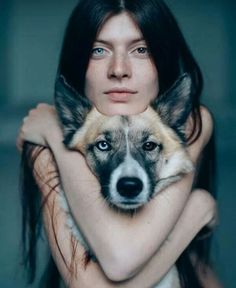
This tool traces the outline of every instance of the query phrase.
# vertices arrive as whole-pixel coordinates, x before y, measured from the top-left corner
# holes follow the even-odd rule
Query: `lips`
[[[132,95],[137,93],[137,91],[125,88],[114,88],[104,92],[104,94],[107,94],[109,98],[112,102],[127,102]]]

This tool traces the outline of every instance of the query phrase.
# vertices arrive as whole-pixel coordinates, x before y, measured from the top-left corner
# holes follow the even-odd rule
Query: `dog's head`
[[[122,116],[107,116],[100,113],[91,104],[88,99],[80,95],[66,83],[63,77],[59,78],[56,84],[55,103],[64,134],[64,143],[68,148],[80,151],[85,157],[89,166],[98,179],[101,185],[101,192],[107,201],[122,209],[134,209],[143,205],[158,192],[179,179],[185,174],[192,170],[193,166],[184,147],[184,127],[191,109],[189,98],[191,84],[189,76],[185,74],[176,82],[170,90],[156,99],[147,110],[138,115]]]

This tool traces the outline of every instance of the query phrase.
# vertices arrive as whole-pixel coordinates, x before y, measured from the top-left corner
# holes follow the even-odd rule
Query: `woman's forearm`
[[[159,250],[138,274],[129,280],[119,283],[110,281],[105,275],[98,263],[90,262],[85,270],[84,265],[84,248],[78,243],[74,242],[74,247],[77,247],[74,254],[72,242],[73,243],[71,232],[66,225],[66,218],[67,216],[60,206],[58,194],[55,190],[48,196],[51,191],[51,187],[57,186],[58,178],[51,179],[51,175],[45,172],[56,170],[51,161],[51,157],[49,151],[44,151],[38,158],[35,164],[37,173],[35,175],[44,199],[47,199],[43,212],[45,225],[53,257],[64,280],[68,287],[87,287],[110,288],[115,287],[134,288],[139,288],[151,287],[160,280],[162,276],[166,273],[199,230],[213,218],[215,210],[214,201],[208,194],[203,191],[195,191],[190,197],[181,216],[169,236]]]
[[[101,195],[97,181],[88,168],[83,157],[77,152],[68,151],[61,142],[62,138],[61,133],[59,129],[54,129],[57,133],[48,133],[47,142],[53,151],[58,165],[63,186],[73,213],[81,229],[95,253],[101,265],[108,276],[112,279],[116,280],[128,278],[139,271],[145,264],[155,253],[171,231],[178,219],[184,207],[191,190],[193,175],[189,175],[177,183],[169,187],[160,193],[138,213],[133,217],[118,213],[110,209]],[[209,127],[203,121],[203,132],[197,141],[189,147],[191,158],[196,161],[204,145],[206,140],[210,133],[205,127]],[[56,125],[55,118],[54,121],[54,126]],[[37,120],[33,126],[37,125]],[[25,133],[31,128],[26,129]]]
[[[118,283],[110,281],[106,276],[98,263],[90,262],[85,270],[83,264],[83,257],[84,249],[78,242],[76,252],[73,260],[76,265],[74,268],[74,273],[71,274],[65,266],[54,240],[54,236],[51,235],[51,250],[54,251],[54,257],[57,257],[56,262],[62,275],[64,280],[70,288],[83,288],[87,287],[108,288],[148,288],[152,287],[161,280],[161,279],[175,262],[179,256],[197,233],[213,216],[213,212],[211,209],[211,216],[208,209],[212,206],[211,202],[205,211],[202,209],[197,218],[194,214],[199,203],[203,204],[204,200],[201,194],[199,199],[192,199],[186,207],[186,211],[177,223],[176,227],[172,232],[168,240],[139,273],[129,280]],[[66,252],[68,256],[68,265],[71,265],[72,254],[71,247],[67,242],[71,241],[70,231],[66,228],[66,224],[62,225],[66,220],[64,215],[59,216],[60,212],[58,212],[58,222],[60,225],[60,231],[56,230],[57,236],[61,241],[59,239],[59,245],[63,245],[62,250],[66,260]],[[185,220],[190,218],[195,220],[190,229],[189,227],[189,221]],[[50,214],[49,212],[48,215],[44,215],[45,222],[47,222]],[[49,234],[53,231],[51,227],[47,225]]]
[[[169,268],[173,265],[184,250],[189,244],[195,236],[201,229],[201,228],[215,220],[216,214],[216,208],[214,199],[209,194],[207,191],[199,190],[195,190],[191,195],[178,221],[166,240],[150,261],[146,265],[139,274],[138,274],[132,279],[126,282],[122,287],[127,288],[134,287],[138,283],[142,283],[143,287],[152,287],[168,272]]]
[[[60,176],[70,207],[79,226],[89,242],[106,274],[113,280],[119,280],[127,278],[138,272],[154,254],[166,238],[175,224],[181,213],[186,203],[192,187],[193,175],[188,175],[181,181],[170,187],[158,195],[140,211],[133,217],[128,216],[114,211],[106,204],[101,195],[97,181],[88,169],[83,157],[79,153],[75,152],[67,151],[62,144],[56,143],[51,145],[60,172]],[[148,249],[143,250],[143,247],[148,247]]]
[[[88,168],[83,157],[77,152],[68,151],[60,141],[52,141],[48,140],[59,168],[61,180],[73,214],[78,224],[96,255],[102,267],[107,275],[114,280],[119,280],[128,278],[138,272],[155,253],[162,244],[176,223],[185,205],[191,191],[194,174],[190,174],[186,176],[180,181],[172,185],[160,193],[132,218],[128,216],[114,211],[108,207],[101,195],[99,184]],[[197,141],[189,147],[189,152],[193,161],[196,162],[204,146],[207,142],[211,134],[212,128],[212,121],[208,111],[204,108],[202,109],[203,125],[203,130],[201,135]]]

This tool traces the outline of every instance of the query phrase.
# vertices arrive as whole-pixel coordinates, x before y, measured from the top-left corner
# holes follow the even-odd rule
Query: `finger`
[[[29,116],[27,116],[23,118],[23,124],[25,124],[29,118]],[[32,111],[28,112],[31,113],[31,112]]]
[[[19,152],[22,152],[23,148],[24,140],[25,142],[24,135],[24,134],[22,130],[22,126],[19,130],[19,131],[16,141],[16,146]]]
[[[49,108],[52,106],[46,103],[39,103],[39,104],[35,107],[40,109],[41,108]]]

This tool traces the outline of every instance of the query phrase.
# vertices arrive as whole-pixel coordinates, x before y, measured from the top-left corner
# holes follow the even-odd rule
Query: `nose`
[[[109,79],[114,78],[120,80],[121,80],[124,78],[130,78],[132,74],[131,72],[131,68],[129,60],[125,55],[114,55],[111,59],[111,60],[108,71],[108,77]]]
[[[129,199],[134,198],[140,194],[143,188],[143,184],[141,180],[139,178],[135,177],[121,177],[117,183],[117,190],[120,195]]]

